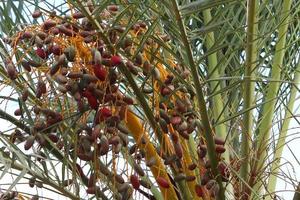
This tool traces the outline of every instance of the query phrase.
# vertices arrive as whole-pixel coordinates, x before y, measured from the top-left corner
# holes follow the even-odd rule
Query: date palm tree
[[[291,119],[297,120],[294,110],[299,83],[299,1],[287,0],[282,1],[196,0],[102,1],[98,0],[78,1],[73,0],[19,1],[8,0],[0,3],[1,55],[0,69],[1,85],[1,103],[0,116],[9,127],[2,129],[0,134],[2,175],[10,174],[16,177],[1,198],[37,199],[41,195],[11,192],[26,180],[30,187],[39,187],[72,199],[190,199],[275,199],[279,197],[276,191],[276,182],[287,175],[280,174],[283,148],[288,142],[287,137]],[[299,198],[296,190],[294,199]]]

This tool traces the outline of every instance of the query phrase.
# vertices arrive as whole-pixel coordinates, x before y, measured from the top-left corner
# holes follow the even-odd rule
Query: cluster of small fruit
[[[129,106],[134,104],[134,100],[120,91],[120,85],[122,80],[119,73],[118,66],[123,63],[133,75],[137,75],[141,72],[138,66],[150,67],[149,61],[144,64],[141,53],[134,58],[130,59],[111,54],[104,42],[97,36],[95,28],[85,16],[78,11],[62,20],[53,13],[49,15],[40,11],[35,11],[32,16],[37,19],[42,17],[47,18],[41,24],[28,27],[5,41],[13,48],[25,53],[18,60],[17,53],[13,55],[17,61],[13,63],[13,57],[6,62],[7,75],[13,81],[19,81],[20,74],[26,73],[37,78],[36,88],[22,89],[19,96],[22,102],[30,104],[29,99],[39,102],[28,111],[34,118],[34,126],[30,128],[30,133],[22,133],[17,129],[11,136],[12,141],[24,142],[25,150],[33,149],[35,141],[41,147],[45,146],[49,139],[60,149],[67,148],[71,156],[76,150],[76,157],[83,161],[95,162],[100,156],[106,156],[111,152],[118,155],[122,147],[127,147],[129,130],[121,123]],[[79,123],[74,129],[78,138],[76,143],[68,142],[68,149],[57,127],[69,116],[65,113],[56,109],[53,104],[49,109],[50,97],[59,95],[64,98],[72,97],[75,107],[70,106],[69,113],[79,112],[83,115],[87,113],[92,113],[94,120],[90,122]],[[128,55],[134,51],[131,35],[141,34],[147,27],[144,22],[137,22],[121,45],[121,49]],[[111,28],[103,23],[101,27],[108,31],[109,41],[116,46],[117,38],[125,31],[125,27],[118,26]],[[95,174],[89,174],[87,194],[95,194],[97,190]],[[109,171],[102,168],[101,173],[115,178],[116,182],[124,186],[125,182],[121,175],[113,174]],[[118,6],[108,6],[101,15],[104,18],[113,15],[118,11]],[[25,108],[21,107],[16,110],[14,114],[24,119],[27,114]],[[82,178],[87,178],[81,166],[77,163],[77,171]],[[135,167],[141,176],[142,169],[136,162]],[[130,189],[125,191],[121,187],[120,192],[127,194]],[[30,185],[37,181],[32,178]],[[141,181],[148,189],[150,186]],[[45,160],[39,158],[38,161],[42,162]]]
[[[218,194],[219,190],[219,186],[212,174],[210,161],[208,160],[206,156],[207,152],[207,148],[206,145],[201,142],[197,150],[199,161],[203,167],[203,174],[201,178],[201,183],[197,185],[196,184],[196,189],[197,193],[202,195],[203,197],[203,190],[200,189],[204,187],[209,192],[209,196],[214,197]],[[225,141],[217,137],[214,138],[214,139],[216,151],[219,161],[218,162],[218,170],[222,178],[223,183],[224,182],[228,182],[230,177],[230,172],[228,166],[225,162],[225,161],[221,159],[221,154],[223,154],[226,150],[224,146],[225,145]]]
[[[18,81],[20,73],[27,73],[33,76],[38,72],[36,88],[24,89],[20,92],[20,100],[25,103],[28,99],[33,97],[37,103],[29,112],[33,112],[35,123],[27,137],[18,131],[13,134],[13,141],[17,138],[24,142],[25,151],[31,149],[36,140],[41,148],[47,144],[47,137],[61,149],[65,147],[70,155],[75,155],[82,161],[95,163],[100,156],[106,156],[111,153],[118,154],[122,148],[127,148],[130,154],[137,160],[133,162],[134,173],[129,178],[131,185],[124,181],[123,177],[104,168],[100,168],[101,173],[113,178],[118,185],[118,191],[124,196],[131,196],[133,189],[141,191],[140,185],[148,189],[152,186],[139,177],[145,177],[145,171],[141,166],[141,162],[145,157],[146,152],[138,148],[138,144],[134,144],[128,149],[129,142],[128,137],[129,131],[125,126],[127,110],[134,104],[138,106],[133,98],[124,93],[131,88],[126,79],[120,72],[119,67],[125,67],[137,81],[142,80],[141,90],[147,98],[153,102],[156,109],[155,118],[164,135],[169,139],[172,149],[161,149],[158,153],[166,164],[177,170],[177,176],[172,178],[175,182],[184,180],[188,182],[195,182],[197,176],[185,174],[183,169],[185,164],[183,140],[188,141],[196,131],[199,120],[193,108],[193,91],[182,82],[189,82],[190,74],[188,69],[173,63],[173,70],[176,75],[170,72],[160,63],[153,64],[155,58],[150,59],[152,54],[148,53],[149,49],[157,48],[156,52],[159,52],[159,45],[149,38],[139,52],[135,52],[141,42],[138,37],[147,31],[147,23],[138,21],[126,34],[126,24],[112,23],[111,19],[118,13],[118,7],[114,5],[107,7],[100,15],[102,19],[100,26],[107,38],[102,38],[93,22],[81,12],[77,11],[70,16],[63,18],[58,18],[54,12],[47,15],[39,11],[33,12],[33,18],[46,18],[41,24],[28,27],[6,41],[13,48],[26,53],[17,59],[18,54],[14,55],[17,62],[13,63],[12,58],[6,62],[7,76],[13,81]],[[199,197],[203,197],[204,193],[210,190],[210,196],[217,194],[218,186],[212,175],[206,153],[205,143],[203,141],[199,147],[199,159],[187,167],[191,171],[197,169],[202,172],[205,167],[205,172],[201,179],[201,184],[196,184],[195,191]],[[65,142],[57,131],[57,127],[75,111],[80,113],[88,119],[92,112],[93,118],[92,122],[85,121],[76,125],[75,131],[77,138],[76,142]],[[83,178],[88,179],[88,186],[87,193],[95,194],[99,188],[95,186],[97,175],[91,173],[89,179],[84,173],[81,166],[76,164],[78,173]],[[50,100],[51,96],[55,97],[59,93],[62,98],[69,98],[71,105],[65,105],[69,112],[58,111]],[[155,180],[161,188],[171,188],[170,182],[163,177],[159,176]],[[228,180],[229,174],[225,163],[220,162],[219,169],[224,181]],[[225,152],[224,141],[215,138],[216,152],[220,154]],[[27,114],[22,107],[15,111],[15,115],[23,118]],[[154,157],[146,160],[146,166],[151,167],[157,163]],[[161,34],[161,39],[167,42],[169,38]],[[93,13],[94,7],[89,5],[89,11]],[[52,108],[46,108],[51,102]]]
[[[78,130],[80,149],[79,147],[78,158],[85,160],[91,160],[90,152],[87,147],[87,143],[96,142],[98,137],[102,146],[99,154],[103,155],[107,153],[109,144],[113,144],[115,152],[119,152],[121,147],[120,138],[123,138],[123,145],[126,137],[121,136],[117,128],[119,123],[124,117],[124,113],[129,105],[133,104],[134,100],[130,97],[121,93],[119,89],[119,73],[115,66],[121,65],[122,59],[119,55],[111,55],[104,46],[103,41],[95,37],[95,30],[87,19],[80,12],[76,12],[71,16],[61,20],[54,13],[50,13],[47,19],[40,25],[29,26],[6,41],[15,49],[26,52],[15,64],[12,62],[13,58],[6,61],[7,76],[12,80],[18,80],[19,73],[28,73],[38,79],[36,82],[36,88],[24,89],[20,92],[20,100],[26,103],[29,96],[35,96],[38,103],[29,110],[30,114],[33,114],[35,122],[31,134],[26,138],[25,147],[25,151],[33,147],[34,141],[38,141],[39,145],[44,146],[46,141],[41,132],[47,133],[50,140],[55,143],[59,142],[59,135],[53,134],[56,130],[56,126],[68,117],[63,112],[48,108],[50,97],[60,94],[67,98],[72,96],[77,105],[77,110],[83,113],[87,111],[96,110],[93,126],[82,127]],[[15,110],[14,114],[23,118],[27,114],[22,107]],[[112,14],[119,9],[115,6],[109,6],[104,12],[108,15]],[[48,16],[40,11],[36,11],[32,14],[33,18],[47,17]],[[110,30],[110,35],[117,36],[115,32],[121,33],[124,29],[117,29]],[[103,133],[103,123],[106,128],[104,132],[114,136],[107,139]],[[18,58],[16,52],[15,59]],[[17,65],[22,66],[17,69]],[[36,71],[39,75],[35,76]]]

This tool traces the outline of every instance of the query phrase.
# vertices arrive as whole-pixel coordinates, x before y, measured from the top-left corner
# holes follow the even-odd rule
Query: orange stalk
[[[156,160],[156,164],[151,167],[150,166],[151,171],[155,178],[159,177],[163,177],[168,182],[171,187],[173,183],[171,183],[164,165],[160,158],[151,142],[149,137],[144,130],[142,125],[138,119],[135,115],[135,114],[130,111],[128,111],[127,113],[126,111],[126,116],[127,120],[126,121],[125,119],[127,128],[131,131],[132,135],[140,148],[145,150],[146,154],[145,156],[146,160],[149,160],[154,157]],[[160,189],[164,198],[170,200],[178,200],[174,187],[165,188],[161,187],[160,188]],[[143,137],[145,141],[145,145],[140,142],[142,137]]]

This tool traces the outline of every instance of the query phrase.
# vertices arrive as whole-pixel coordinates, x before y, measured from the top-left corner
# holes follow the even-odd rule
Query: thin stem
[[[222,121],[224,120],[224,116],[222,112],[224,107],[224,105],[222,99],[222,95],[223,94],[219,93],[218,94],[213,96],[212,98],[212,102],[213,106],[212,105],[213,116],[215,120],[219,120]],[[216,68],[218,64],[217,53],[218,52],[213,52],[215,53],[210,54],[207,56],[208,66],[207,66],[209,74],[210,74],[210,78],[215,79],[219,78],[220,76],[219,72]],[[206,34],[205,45],[207,49],[208,50],[214,46],[215,40],[214,34],[215,33],[211,32]],[[226,138],[226,133],[227,133],[225,124],[223,123],[215,126],[215,131],[218,136],[224,139]],[[203,11],[204,20],[204,24],[209,24],[210,21],[211,23],[212,18],[211,13],[209,9]],[[210,87],[217,91],[221,90],[221,86],[220,86],[219,82],[215,81],[216,82],[211,82],[209,83]],[[227,152],[226,154],[227,160],[227,162],[229,157]]]
[[[265,164],[265,159],[267,151],[266,146],[268,144],[267,140],[269,139],[270,133],[270,129],[272,124],[272,120],[274,113],[278,90],[279,86],[279,82],[272,82],[269,86],[266,91],[266,95],[265,100],[267,101],[275,99],[263,105],[261,118],[258,129],[258,135],[256,148],[256,155],[254,159],[254,165],[253,172],[256,173],[259,169],[263,169]],[[290,11],[292,0],[283,1],[281,20],[281,25],[278,29],[278,41],[275,48],[274,58],[272,66],[271,78],[275,80],[279,80],[281,73],[281,69],[283,69],[283,60],[285,52],[286,40],[288,30],[290,15]],[[254,185],[254,190],[259,194],[262,183],[257,181]],[[259,177],[256,178],[259,180]]]
[[[215,121],[215,122],[220,121],[224,121],[225,117],[224,116],[224,111],[223,113],[224,107],[223,99],[222,94],[224,93],[218,93],[212,97],[212,106],[211,106],[213,117]],[[219,67],[218,66],[218,63],[217,52],[212,53],[207,56],[208,66],[207,64],[208,71],[210,75],[210,78],[215,79],[219,77],[220,77],[219,70],[215,68]],[[215,129],[216,135],[217,135],[224,140],[226,139],[227,131],[225,124],[226,123],[218,123],[220,124],[215,124]],[[208,52],[215,44],[215,39],[214,32],[211,32],[207,33],[206,38],[204,43]],[[204,24],[208,24],[211,22],[212,18],[210,9],[203,10]],[[214,89],[216,91],[222,91],[220,82],[214,81],[216,82],[210,82],[209,84],[210,88]],[[224,159],[228,164],[230,162],[229,157],[229,151],[225,151],[223,155]],[[233,193],[233,188],[231,184],[230,183],[227,187],[228,194]],[[228,143],[225,144],[226,149],[229,149]]]
[[[190,137],[188,143],[189,150],[190,152],[190,156],[195,160],[197,157],[198,159],[197,150],[196,143],[194,138]],[[201,179],[200,181],[200,171],[197,167],[195,170],[195,174],[198,182],[200,183]]]
[[[274,156],[273,161],[271,167],[270,176],[268,182],[267,191],[273,192],[275,189],[277,181],[277,174],[280,168],[280,163],[283,150],[286,139],[287,134],[289,125],[291,120],[293,116],[293,111],[297,92],[297,88],[294,84],[293,86],[291,86],[290,96],[285,115],[284,119],[279,136],[279,138],[275,148]],[[300,67],[300,62],[298,62],[297,67],[295,71],[294,83],[296,84],[299,83],[300,79],[300,71],[299,73]],[[266,198],[271,200],[271,195]]]
[[[23,130],[28,133],[30,133],[30,128],[20,122],[15,118],[4,112],[5,111],[0,110],[0,118],[4,119],[12,123],[17,127]],[[65,158],[65,156],[61,154],[61,152],[57,150],[58,149],[52,147],[51,143],[48,142],[48,140],[46,140],[45,148],[46,148],[59,160],[64,160]],[[44,178],[30,172],[29,174],[31,174],[43,181],[44,183],[49,185],[61,192],[65,194],[63,191],[66,191],[54,183]],[[81,177],[83,182],[87,187],[88,185],[88,178],[86,177]],[[97,191],[97,192],[101,197],[103,199],[107,199],[103,192],[101,191]],[[13,162],[15,169],[19,169],[23,170],[23,167],[21,167],[15,162]],[[74,168],[73,167],[72,163],[68,162],[67,164],[69,169],[71,170]],[[97,160],[101,166],[102,168],[106,167],[98,158]],[[70,194],[66,194],[66,196],[70,197],[72,199],[80,199],[78,198],[74,198],[74,196],[70,196]]]
[[[257,27],[256,8],[257,4],[255,0],[248,0],[247,5],[247,34],[246,59],[245,68],[244,91],[244,110],[250,109],[253,105],[254,84],[251,80],[253,77],[252,73],[255,68],[255,62],[257,58],[257,44],[256,40],[257,36]],[[250,111],[244,113],[243,120],[242,138],[241,149],[241,156],[242,162],[240,170],[240,175],[242,179],[247,181],[249,177],[248,178],[249,172],[249,153],[251,148],[252,128],[253,117],[252,116],[252,110],[248,110]],[[246,186],[242,184],[241,192],[245,190]]]
[[[71,198],[72,199],[81,199],[77,196],[75,196],[70,192],[66,190],[59,186],[58,186],[49,179],[39,175],[36,173],[32,171],[30,171],[27,173],[38,179],[42,181],[43,183],[48,185],[52,187],[58,191],[60,192],[67,197]],[[12,168],[17,170],[20,171],[24,170],[24,167],[21,165],[15,162],[12,162],[11,165]]]
[[[25,125],[17,119],[7,113],[1,109],[0,110],[0,118],[1,118],[10,122],[16,126],[17,127],[23,130],[28,133],[30,133],[30,128]]]

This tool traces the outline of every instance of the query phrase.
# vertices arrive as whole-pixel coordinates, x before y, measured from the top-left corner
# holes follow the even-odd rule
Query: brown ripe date
[[[34,42],[35,45],[39,48],[43,48],[44,42],[43,41],[39,36],[35,35]],[[39,57],[38,52],[36,52],[36,53]]]
[[[225,182],[227,182],[230,176],[229,168],[228,168],[224,162],[220,162],[218,165],[218,169],[220,173],[222,176],[222,180]]]
[[[92,132],[92,137],[94,141],[98,141],[97,140],[101,134],[101,127],[99,124],[95,126]]]
[[[181,137],[182,137],[187,140],[189,139],[189,133],[188,135],[187,131],[180,131],[179,133]]]
[[[43,24],[42,26],[45,31],[46,31],[52,28],[55,28],[56,24],[56,22],[52,20],[48,19],[50,20],[46,20]],[[54,31],[54,35],[56,30],[55,31],[54,29],[51,31]],[[57,31],[59,31],[58,28]]]
[[[34,187],[36,181],[35,177],[31,177],[29,180],[29,185],[30,187]]]
[[[88,194],[96,194],[97,187],[95,186],[91,186],[93,187],[88,187],[86,191]]]
[[[24,102],[28,99],[29,93],[28,89],[24,89],[22,92],[21,97],[22,101],[24,101]]]
[[[210,169],[211,168],[211,164],[210,160],[206,160],[208,161],[205,161],[205,167],[206,169]]]
[[[197,152],[200,159],[203,159],[206,155],[207,151],[206,146],[202,145],[201,144],[200,148],[198,148]]]
[[[83,160],[84,161],[91,161],[93,157],[91,153],[78,153],[77,155],[79,159]]]
[[[80,165],[76,163],[76,168],[77,172],[80,176],[81,177],[86,177]]]
[[[113,135],[115,136],[110,137],[108,141],[109,141],[109,144],[116,145],[118,145],[120,142],[120,137],[117,135]]]
[[[194,170],[197,166],[197,164],[193,163],[189,165],[188,166],[189,171],[190,170]]]
[[[54,143],[57,143],[59,141],[59,137],[57,135],[53,134],[49,134],[48,136],[50,140]]]
[[[50,75],[54,75],[57,71],[58,73],[59,68],[60,70],[60,65],[56,62],[54,63],[53,63],[52,67],[50,69]]]
[[[22,60],[21,63],[22,66],[26,71],[31,72],[31,70],[30,63],[28,61],[24,60]]]
[[[95,76],[91,74],[83,74],[83,78],[82,76],[83,80],[87,83],[96,82],[98,81],[98,78]]]
[[[168,112],[166,112],[162,109],[159,110],[160,117],[162,117],[168,125],[171,121],[170,120],[170,119],[169,115],[166,113]]]
[[[67,90],[65,86],[63,85],[58,85],[57,88],[59,92],[60,90],[60,92],[65,94],[66,92],[67,94]]]
[[[151,66],[150,62],[146,60],[143,64],[143,73],[145,76],[149,75],[153,67],[154,66]]]
[[[112,149],[114,154],[119,154],[121,150],[122,146],[122,144],[120,143],[118,144],[112,147],[114,148]]]
[[[129,148],[129,154],[131,154],[131,155],[137,151],[137,146],[138,145],[134,144]]]
[[[95,76],[101,81],[105,81],[107,76],[107,72],[105,68],[100,64],[97,64],[93,66]]]
[[[35,140],[35,136],[31,135],[30,137],[29,135],[25,142],[24,147],[25,150],[29,150],[33,145]]]
[[[175,105],[177,111],[181,113],[186,113],[187,111],[187,105],[182,101],[178,99],[177,98]]]
[[[102,135],[100,139],[100,155],[106,155],[108,153],[109,149],[109,144],[106,136],[104,135]]]
[[[35,10],[32,14],[32,16],[34,19],[39,18],[42,14],[43,13],[39,10]]]
[[[175,126],[180,124],[182,120],[180,116],[173,116],[170,121],[174,126],[175,124]]]
[[[81,71],[75,72],[74,71],[70,72],[67,76],[68,78],[73,79],[78,79],[83,77],[83,73]]]
[[[180,173],[175,176],[174,177],[174,181],[178,182],[186,179],[186,175],[182,173]]]
[[[75,12],[74,12],[72,16],[74,19],[80,19],[86,17],[79,11]]]
[[[57,26],[57,27],[60,33],[64,34],[65,35],[70,37],[74,35],[74,32],[70,29],[69,29],[64,25],[61,25]]]
[[[38,79],[36,93],[36,97],[39,98],[43,95],[41,94],[45,94],[46,92],[46,84],[40,79],[39,81]]]
[[[193,181],[197,178],[195,176],[189,175],[191,176],[186,176],[186,181],[189,182]]]
[[[198,197],[204,197],[204,192],[201,185],[197,184],[195,186],[195,190]]]
[[[122,176],[118,174],[117,173],[114,177],[115,180],[120,184],[126,183],[125,182]]]
[[[62,48],[58,45],[53,45],[51,48],[51,52],[55,55],[59,56],[60,55],[63,53],[62,50]]]
[[[183,156],[183,151],[182,146],[179,142],[179,141],[175,143],[174,142],[174,146],[175,152],[178,158],[181,159]]]
[[[216,145],[215,148],[217,153],[221,153],[220,154],[225,152],[226,150],[224,146],[222,145]]]
[[[66,84],[68,81],[68,79],[64,76],[60,74],[57,74],[54,78],[57,83],[62,84]]]
[[[137,68],[131,61],[127,61],[126,64],[126,66],[130,72],[134,75],[138,75],[139,72]]]
[[[168,182],[165,178],[159,176],[159,177],[156,178],[156,180],[159,186],[161,186],[163,188],[169,188],[170,186]]]
[[[133,105],[134,103],[134,102],[133,98],[132,98],[128,96],[124,96],[122,100],[128,105]]]
[[[144,176],[145,174],[145,173],[141,166],[138,164],[134,162],[133,165],[133,169],[134,167],[135,172],[141,176]]]
[[[109,108],[105,107],[102,108],[98,111],[99,115],[100,122],[101,121],[103,121],[112,116],[112,112]]]
[[[117,66],[121,64],[122,62],[122,58],[120,56],[116,55],[115,55],[111,57],[110,62],[112,66]]]
[[[129,141],[128,136],[120,132],[119,131],[118,135],[121,139],[122,145],[125,147],[127,147],[129,143]]]
[[[15,80],[17,78],[17,74],[18,74],[15,67],[12,63],[8,63],[6,66],[6,69],[8,76],[11,80]]]
[[[21,38],[24,39],[29,39],[33,37],[33,34],[31,32],[27,31],[26,31],[22,34]]]
[[[210,179],[211,181],[211,176],[209,171],[207,170],[201,178],[201,184],[202,186],[206,185],[209,181]]]
[[[15,116],[21,116],[22,114],[22,112],[20,108],[19,108],[15,110],[14,113]]]
[[[140,182],[138,176],[134,175],[131,175],[130,177],[130,181],[134,189],[138,190],[140,186]]]
[[[167,96],[171,94],[172,92],[172,91],[169,87],[165,86],[164,85],[161,89],[161,92],[160,92],[162,96]]]
[[[46,33],[42,31],[38,31],[36,34],[41,40],[45,40],[47,36],[47,34]]]
[[[60,32],[58,28],[56,27],[52,27],[54,28],[50,28],[52,29],[48,32],[54,35],[58,35]],[[44,29],[45,29],[45,28],[44,27]]]
[[[218,145],[224,145],[225,143],[225,142],[222,138],[215,136],[214,139],[215,144]]]
[[[107,8],[108,11],[113,12],[117,12],[119,9],[117,5],[109,5]]]

